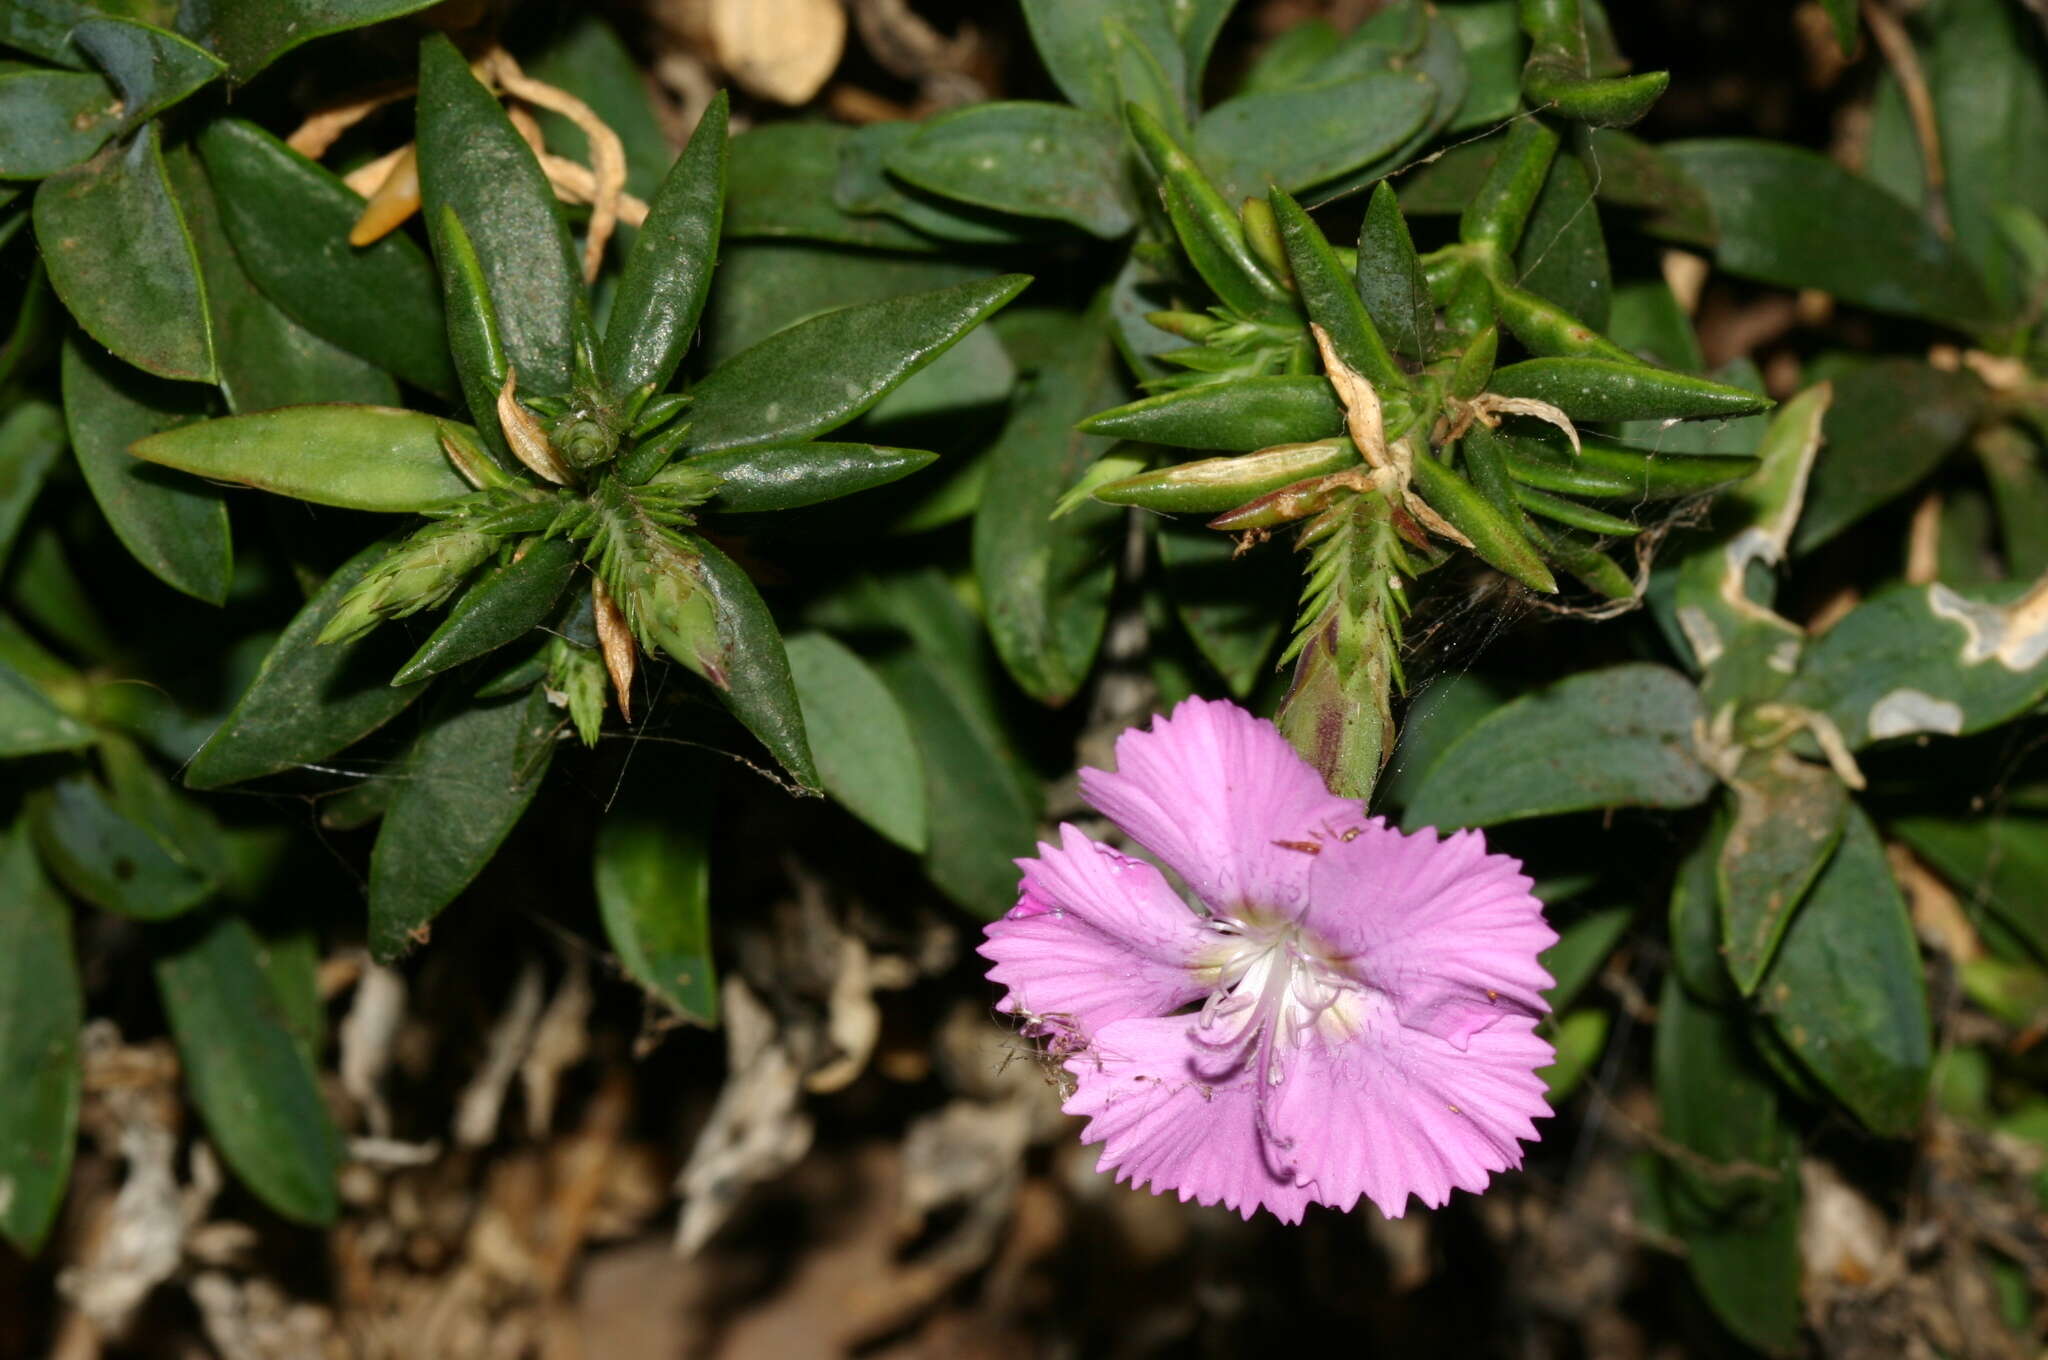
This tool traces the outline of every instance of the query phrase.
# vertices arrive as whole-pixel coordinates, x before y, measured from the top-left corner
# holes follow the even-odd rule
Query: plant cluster
[[[1669,80],[1631,69],[1598,0],[1393,0],[1352,32],[1304,21],[1226,73],[1209,69],[1234,0],[1019,0],[1035,53],[1062,100],[973,103],[916,122],[734,121],[720,93],[675,150],[619,37],[596,17],[450,15],[422,0],[41,0],[0,10],[0,228],[14,318],[0,357],[0,939],[0,1233],[33,1254],[58,1215],[78,1134],[80,1025],[98,1009],[74,937],[146,965],[207,1135],[241,1183],[289,1220],[331,1223],[344,1144],[320,1092],[322,949],[358,939],[378,966],[412,955],[512,838],[552,834],[529,808],[550,780],[637,780],[600,818],[587,871],[604,947],[665,1012],[718,1024],[716,925],[719,781],[768,779],[850,813],[844,830],[977,919],[1003,915],[1077,739],[1201,693],[1266,712],[1331,793],[1411,831],[1479,828],[1526,861],[1559,939],[1544,953],[1548,1096],[1559,1110],[1648,1014],[1657,1127],[1638,1166],[1637,1210],[1736,1338],[1768,1352],[1799,1344],[1803,1159],[1824,1148],[1893,1211],[1903,1190],[1884,1149],[1941,1127],[2048,1149],[2038,1032],[2048,1016],[2048,776],[2036,749],[2048,669],[2048,61],[2037,19],[2018,0],[1937,0],[1882,25],[1860,170],[1786,142],[1635,137]],[[1797,289],[1828,312],[1771,370],[1702,353],[1690,271],[1742,296]],[[2048,1255],[1989,1231],[1953,1250],[2030,1327]],[[1536,617],[1470,666],[1417,618],[1499,632]],[[360,887],[307,832],[309,804],[324,836],[363,832]],[[1858,51],[1859,7],[1829,0],[1830,43]],[[1407,1188],[1366,1175],[1391,1213]]]

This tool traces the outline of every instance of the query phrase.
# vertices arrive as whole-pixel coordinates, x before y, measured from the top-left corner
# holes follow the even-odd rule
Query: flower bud
[[[579,737],[587,747],[594,746],[600,737],[607,690],[605,665],[598,652],[557,637],[549,641],[544,689],[549,703],[567,710]]]
[[[368,633],[382,619],[401,617],[442,604],[493,552],[497,540],[477,529],[467,517],[457,516],[430,524],[391,550],[344,598],[319,635],[320,643],[348,642]]]

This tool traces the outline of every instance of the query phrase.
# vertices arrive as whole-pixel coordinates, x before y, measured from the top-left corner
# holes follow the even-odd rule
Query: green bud
[[[1247,243],[1273,276],[1285,286],[1291,278],[1291,268],[1286,248],[1282,241],[1280,225],[1270,203],[1258,197],[1246,197],[1242,202],[1240,215]]]
[[[645,649],[662,651],[721,688],[726,687],[725,660],[714,599],[701,580],[702,557],[668,527],[680,514],[672,504],[690,504],[697,487],[659,487],[630,492],[616,481],[608,480],[600,491],[601,526],[598,538],[598,572],[634,635]]]
[[[595,745],[601,732],[607,692],[607,676],[603,660],[596,650],[578,646],[558,637],[550,640],[546,656],[545,688],[549,701],[567,710],[579,737],[588,748]]]
[[[1096,499],[1114,505],[1130,505],[1155,511],[1216,513],[1302,480],[1340,471],[1361,461],[1348,438],[1315,442],[1281,445],[1244,456],[1203,459],[1163,468],[1103,485],[1094,492]]]
[[[1154,327],[1185,339],[1197,342],[1205,341],[1225,327],[1225,323],[1205,314],[1182,311],[1167,310],[1148,313],[1146,319]]]
[[[652,396],[632,414],[631,435],[636,438],[642,438],[669,422],[691,402],[689,394],[672,393]]]
[[[318,637],[320,643],[348,642],[362,636],[384,619],[401,617],[442,604],[496,550],[497,538],[479,530],[469,516],[454,516],[428,525],[391,550],[345,597]]]

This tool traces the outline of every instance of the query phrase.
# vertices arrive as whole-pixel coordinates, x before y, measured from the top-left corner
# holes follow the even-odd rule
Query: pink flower
[[[985,932],[991,979],[1008,989],[1001,1005],[1049,1041],[1077,1082],[1064,1108],[1089,1120],[1081,1138],[1104,1146],[1098,1169],[1179,1197],[1298,1222],[1311,1202],[1349,1211],[1363,1195],[1389,1216],[1401,1215],[1411,1194],[1435,1208],[1456,1188],[1480,1192],[1494,1172],[1517,1166],[1548,1107],[1537,1071],[1553,1061],[1552,1047],[1534,1032],[1550,979],[1536,955],[1555,940],[1517,860],[1488,853],[1478,832],[1404,834],[1333,794],[1272,725],[1229,703],[1189,699],[1146,731],[1127,731],[1116,744],[1118,771],[1082,770],[1083,795],[1181,879],[1199,905],[1191,908],[1159,869],[1062,826],[1061,842],[1024,861],[1018,905]]]

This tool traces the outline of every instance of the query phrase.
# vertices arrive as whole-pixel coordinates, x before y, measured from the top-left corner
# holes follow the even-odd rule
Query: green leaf
[[[448,347],[462,394],[480,436],[501,466],[510,467],[514,461],[497,409],[497,398],[513,375],[504,347],[501,328],[484,268],[461,218],[451,206],[429,221],[429,232],[442,281]]]
[[[208,881],[216,892],[252,900],[267,886],[267,874],[277,861],[281,828],[247,827],[229,831],[198,801],[176,789],[134,742],[109,734],[102,737],[98,753],[115,809],[125,818],[152,833],[174,859]]]
[[[1706,831],[1680,862],[1673,883],[1668,910],[1668,926],[1674,972],[1695,998],[1720,1006],[1738,999],[1722,953],[1718,869],[1729,822],[1724,808],[1718,808]]]
[[[312,333],[415,386],[446,398],[457,389],[448,353],[439,288],[432,265],[407,232],[392,232],[368,247],[352,247],[346,240],[366,201],[329,172],[249,122],[224,117],[210,122],[197,141],[226,231],[242,268],[271,301]]]
[[[1781,750],[1747,760],[1730,781],[1736,811],[1720,853],[1718,875],[1722,947],[1730,975],[1745,996],[1756,990],[1804,896],[1833,851],[1850,804],[1847,790],[1829,769],[1806,763]]]
[[[56,292],[87,332],[123,359],[163,378],[212,383],[217,377],[205,293],[195,249],[166,176],[154,122],[130,141],[110,145],[85,164],[46,179],[36,192],[32,216],[43,259]]]
[[[1984,388],[1969,375],[1941,370],[1912,359],[1882,359],[1833,380],[1835,399],[1824,424],[1826,442],[1811,476],[1805,508],[1792,542],[1795,552],[1811,551],[1915,485],[1961,444],[1977,420],[1985,402]]]
[[[718,626],[718,645],[724,661],[725,685],[717,688],[718,696],[805,790],[817,791],[820,779],[807,740],[800,704],[781,636],[771,613],[747,573],[710,542],[684,535],[691,548],[702,554],[699,582],[710,593]]]
[[[832,311],[781,330],[721,364],[694,388],[688,449],[691,453],[783,443],[823,434],[851,420],[959,340],[961,336],[1021,292],[1030,280],[1021,274],[1003,276]]]
[[[64,346],[61,370],[65,411],[75,458],[104,516],[133,557],[167,585],[212,604],[225,602],[233,566],[229,518],[221,491],[139,461],[127,452],[137,440],[192,425],[214,408],[210,393],[195,386],[169,383],[142,373],[72,336]],[[8,419],[11,424],[29,409],[23,408]]]
[[[293,1033],[292,1012],[263,968],[263,947],[242,918],[220,915],[156,958],[157,986],[177,1045],[187,1084],[213,1142],[237,1177],[272,1209],[297,1222],[318,1225],[331,1222],[338,1211],[336,1183],[342,1143],[322,1099],[314,1064]]]
[[[357,642],[322,646],[315,641],[349,591],[388,553],[389,543],[373,543],[338,568],[291,621],[266,654],[252,681],[219,727],[193,757],[185,771],[185,783],[194,788],[216,788],[326,759],[396,716],[418,696],[421,685],[394,687],[387,682],[404,659],[405,641],[397,630],[375,630]]]
[[[12,544],[65,445],[65,431],[57,410],[44,402],[21,399],[0,421],[0,565],[4,565]]]
[[[892,842],[918,854],[928,848],[925,768],[902,708],[874,671],[858,656],[825,633],[792,634],[784,643],[801,704],[805,728],[826,791],[837,801]]]
[[[1323,232],[1293,198],[1276,187],[1267,197],[1279,230],[1296,292],[1310,321],[1321,327],[1339,358],[1383,393],[1405,390],[1408,376],[1395,362],[1360,295],[1351,271],[1344,270]]]
[[[1085,679],[1106,626],[1121,512],[1096,506],[1056,520],[1051,516],[1062,490],[1107,449],[1108,442],[1076,431],[1076,421],[1122,393],[1115,351],[1108,332],[1106,298],[1100,298],[1085,316],[1046,309],[1014,313],[1003,320],[1011,350],[1030,375],[1004,426],[985,455],[986,477],[973,531],[973,564],[991,637],[1011,676],[1039,702],[1057,705],[1074,696]]]
[[[606,935],[625,972],[687,1020],[712,1027],[718,1023],[718,987],[710,940],[710,871],[714,796],[719,770],[702,756],[661,763],[659,785],[644,774],[630,781],[599,824],[593,860],[596,895]]]
[[[1514,0],[1489,0],[1448,6],[1438,12],[1438,20],[1450,28],[1468,70],[1468,88],[1446,130],[1452,132],[1491,126],[1515,115],[1520,105],[1520,82],[1524,45]]]
[[[1617,129],[1589,128],[1583,134],[1581,157],[1594,178],[1596,195],[1605,202],[1644,212],[1643,229],[1669,240],[1711,249],[1717,238],[1712,206],[1707,195],[1676,162],[1650,144]]]
[[[1970,326],[1988,320],[1990,307],[1976,278],[1960,257],[1918,215],[1878,187],[1813,152],[1777,143],[1731,139],[1668,143],[1660,148],[1709,198],[1718,233],[1716,261],[1732,273],[1785,287],[1818,289],[1874,310]]]
[[[1547,1099],[1554,1108],[1574,1091],[1598,1061],[1605,1049],[1611,1025],[1609,1013],[1603,1010],[1580,1010],[1560,1017],[1552,1023],[1548,1036],[1554,1044],[1554,1060],[1551,1065],[1537,1069],[1537,1075],[1545,1082]]]
[[[470,234],[486,280],[507,359],[519,374],[521,390],[532,395],[567,395],[572,381],[572,355],[579,327],[588,327],[580,269],[553,193],[530,147],[513,127],[498,99],[473,76],[464,57],[446,38],[435,34],[421,44],[417,142],[423,213],[432,227],[451,209]]]
[[[1497,369],[1488,386],[1497,395],[1541,400],[1558,406],[1576,421],[1593,423],[1634,420],[1662,420],[1737,416],[1767,409],[1773,404],[1765,397],[1736,387],[1666,370],[1596,358],[1536,358]]]
[[[1223,102],[1205,113],[1194,129],[1194,154],[1218,181],[1219,189],[1232,198],[1263,193],[1272,185],[1297,193],[1347,174],[1402,145],[1423,123],[1436,104],[1436,84],[1418,72],[1381,71],[1319,85],[1241,96]]]
[[[23,1256],[34,1256],[52,1225],[69,1183],[80,1100],[80,1071],[76,1044],[83,1019],[83,1000],[72,947],[70,912],[41,874],[30,838],[15,829],[0,840],[0,1081],[9,1095],[0,1107],[0,1231]]]
[[[842,211],[835,203],[834,189],[841,171],[841,158],[856,130],[845,126],[820,123],[779,122],[756,126],[734,138],[730,162],[724,234],[729,239],[770,238],[803,239],[878,250],[930,252],[942,243],[890,216]]]
[[[413,746],[399,775],[401,786],[382,820],[370,866],[368,940],[373,959],[392,963],[425,938],[427,926],[486,866],[536,794],[554,749],[552,740],[542,742],[534,759],[533,742],[556,724],[543,692],[538,685],[523,696],[495,702],[475,702],[466,693],[444,701]]]
[[[1561,929],[1558,941],[1539,955],[1538,964],[1553,977],[1553,985],[1543,993],[1554,1014],[1567,1011],[1620,941],[1635,913],[1631,906],[1613,906],[1589,912]]]
[[[1821,6],[1831,23],[1838,50],[1845,58],[1854,55],[1859,31],[1859,11],[1855,0],[1821,0]]]
[[[726,96],[722,90],[706,109],[682,155],[666,177],[638,233],[618,285],[604,339],[601,370],[613,397],[623,399],[650,384],[656,392],[666,388],[696,332],[717,258],[725,192],[728,153]]]
[[[2041,604],[2048,588],[2006,583],[1961,592],[1940,584],[1896,587],[1870,597],[1812,643],[1784,699],[1826,715],[1853,749],[1877,741],[1924,733],[1962,735],[1992,727],[2036,705],[2048,692],[2048,615]]]
[[[979,104],[947,113],[926,122],[886,159],[889,172],[928,192],[1001,213],[1067,222],[1105,240],[1127,234],[1137,221],[1124,163],[1124,142],[1117,124],[1093,113],[1048,103],[1016,101]]]
[[[440,508],[472,491],[448,460],[440,444],[440,421],[427,414],[394,408],[335,404],[299,406],[184,425],[142,439],[130,448],[136,458],[217,480],[228,481],[325,505],[398,514]]]
[[[385,372],[300,326],[261,292],[243,269],[224,231],[214,194],[196,155],[182,146],[166,156],[167,168],[194,242],[203,275],[221,387],[232,412],[243,413],[308,402],[350,402],[393,406],[399,399],[398,386]]]
[[[211,895],[214,884],[175,855],[156,833],[123,815],[93,777],[74,772],[32,796],[29,807],[34,836],[48,868],[70,891],[105,909],[140,920],[166,919],[190,910]]]
[[[0,43],[62,65],[81,68],[87,64],[82,55],[70,41],[70,33],[79,21],[95,13],[104,0],[13,0],[0,7]],[[158,18],[150,9],[175,9],[176,0],[142,0],[133,7],[144,12],[143,17]]]
[[[244,84],[270,63],[304,42],[416,12],[429,7],[435,0],[210,0],[202,5],[186,4],[180,11],[179,28],[187,36],[206,45],[227,63],[232,81]]]
[[[1664,1197],[1673,1226],[1686,1243],[1688,1270],[1720,1321],[1747,1343],[1770,1352],[1789,1352],[1800,1332],[1799,1192],[1796,1138],[1784,1121],[1774,1080],[1747,1044],[1743,1020],[1693,1000],[1674,975],[1668,975],[1659,998],[1655,1043],[1655,1078],[1664,1136],[1692,1155],[1672,1159],[1663,1167]]]
[[[1379,333],[1400,353],[1427,363],[1437,356],[1436,318],[1426,279],[1394,190],[1383,182],[1374,190],[1360,231],[1355,287]]]
[[[1707,706],[1718,714],[1730,703],[1753,705],[1773,698],[1791,678],[1807,638],[1804,631],[1769,608],[1775,578],[1751,567],[1783,563],[1802,502],[1806,481],[1822,439],[1822,422],[1831,401],[1831,388],[1824,382],[1801,393],[1773,416],[1757,449],[1758,466],[1720,498],[1713,513],[1717,536],[1688,554],[1680,563],[1672,596],[1676,622],[1704,674],[1701,693]]]
[[[1201,656],[1218,672],[1234,696],[1246,698],[1273,673],[1272,659],[1295,595],[1301,590],[1296,565],[1281,554],[1269,552],[1238,558],[1235,541],[1226,534],[1161,518],[1153,523],[1164,585],[1176,615]]]
[[[2008,575],[2025,579],[2048,572],[2048,470],[2042,466],[2040,447],[2035,438],[2008,423],[1982,430],[1972,442],[1990,489],[1998,523],[2003,562]]]
[[[1250,452],[1285,443],[1302,443],[1341,436],[1344,427],[1343,412],[1326,378],[1319,375],[1257,377],[1172,391],[1096,414],[1081,423],[1083,432],[1179,448]]]
[[[1606,330],[1613,283],[1593,182],[1583,162],[1577,156],[1561,155],[1554,158],[1514,255],[1520,287],[1553,302],[1595,331]]]
[[[92,730],[58,709],[28,678],[4,660],[0,660],[0,760],[81,748],[91,744],[95,735]]]
[[[831,187],[833,204],[848,214],[883,214],[934,240],[967,245],[1005,245],[1031,240],[1041,232],[1038,224],[941,197],[888,172],[888,163],[904,145],[917,137],[926,125],[904,121],[882,121],[855,128],[839,145],[837,172]]]
[[[2002,312],[2019,312],[2028,304],[2031,288],[1999,229],[1997,215],[2001,205],[2017,204],[2038,214],[2048,213],[2048,157],[2031,131],[2048,123],[2048,81],[2041,68],[2041,33],[2032,18],[1997,0],[1952,0],[1917,16],[1931,32],[1920,48],[1940,141],[1947,200],[1957,251],[1972,263]]]
[[[1375,794],[1383,805],[1404,806],[1411,802],[1438,758],[1468,729],[1507,700],[1497,685],[1476,672],[1449,670],[1411,696],[1400,727],[1398,742]]]
[[[2042,958],[2048,958],[2048,900],[2038,885],[2048,881],[2048,820],[2038,816],[1976,814],[1965,818],[1919,816],[1894,819],[1888,829],[1952,883],[1969,900],[1989,908]]]
[[[1652,363],[1689,372],[1700,372],[1707,366],[1691,321],[1668,284],[1660,278],[1623,283],[1614,290],[1606,334],[1623,348]]]
[[[1186,64],[1178,36],[1168,20],[1168,5],[1159,0],[1101,0],[1095,4],[1075,5],[1063,0],[1023,0],[1024,13],[1037,52],[1068,102],[1097,115],[1116,116],[1127,95],[1118,74],[1120,44],[1135,41],[1166,75],[1170,94],[1176,106],[1184,102]],[[1152,110],[1162,116],[1175,110]]]
[[[1924,973],[1907,903],[1890,871],[1877,831],[1860,809],[1850,808],[1838,848],[1795,916],[1756,995],[1760,1008],[1803,1064],[1872,1131],[1887,1137],[1908,1137],[1918,1125],[1926,1099],[1932,1060],[1932,1042]]]
[[[1210,53],[1237,0],[1168,0],[1166,8],[1170,23],[1178,33],[1187,70],[1187,82],[1190,90],[1199,90]]]
[[[890,483],[930,465],[939,455],[925,451],[852,443],[800,442],[787,445],[743,448],[699,455],[671,466],[653,479],[657,483],[709,472],[719,478],[714,507],[728,513],[750,513],[790,509],[831,500]]]
[[[926,779],[928,818],[927,875],[962,909],[988,920],[1014,905],[1018,875],[1012,860],[1031,851],[1039,819],[1038,784],[1020,759],[1002,723],[992,680],[993,668],[982,629],[938,574],[929,571],[883,583],[859,582],[858,609],[841,611],[850,617],[824,620],[835,626],[890,627],[907,634],[910,646],[878,661],[876,668],[898,700],[922,755]]]
[[[92,73],[19,68],[0,74],[0,179],[39,179],[64,171],[92,157],[122,126],[122,103],[107,81]]]
[[[1689,807],[1704,800],[1715,780],[1693,755],[1693,724],[1703,716],[1697,693],[1684,676],[1658,665],[1632,663],[1577,674],[1511,702],[1476,723],[1431,766],[1402,820],[1405,827],[1432,826],[1444,831],[1567,812],[1619,806]]]
[[[128,18],[96,16],[82,20],[72,29],[71,41],[101,68],[121,95],[123,127],[135,127],[182,100],[222,75],[226,66],[212,54],[177,35]]]
[[[564,539],[532,537],[523,541],[523,554],[499,567],[468,588],[429,638],[391,680],[393,685],[406,685],[426,679],[528,635],[548,620],[572,576],[577,558],[576,549]]]
[[[1433,11],[1420,5],[1403,5],[1383,10],[1379,22],[1409,20],[1413,43],[1403,42],[1405,50],[1389,60],[1389,66],[1408,71],[1432,92],[1432,107],[1408,138],[1344,176],[1315,188],[1315,197],[1324,203],[1344,198],[1424,159],[1428,148],[1460,118],[1471,82],[1467,56],[1442,7]]]

